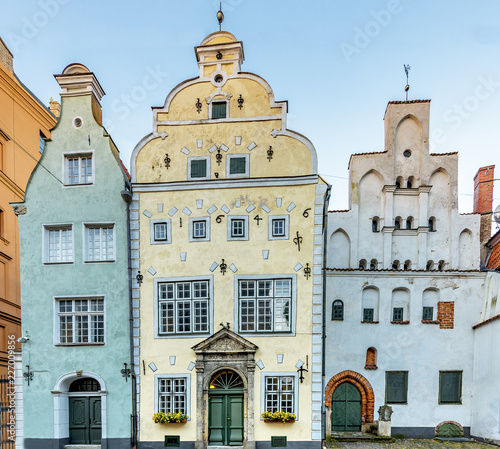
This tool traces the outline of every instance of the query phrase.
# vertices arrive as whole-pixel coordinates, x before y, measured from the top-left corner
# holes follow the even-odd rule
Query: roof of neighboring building
[[[417,100],[399,101],[389,101],[388,104],[404,104],[423,103],[427,103],[431,101],[430,99],[426,100]]]
[[[499,319],[500,318],[500,314],[498,314],[488,319],[473,326],[471,327],[474,329],[478,328],[479,327],[490,323]]]
[[[492,250],[488,259],[486,267],[493,270],[500,269],[500,230],[488,241],[488,246],[492,246]]]
[[[455,155],[459,153],[457,152],[449,152],[445,153],[431,153],[428,155],[433,156],[442,156]]]

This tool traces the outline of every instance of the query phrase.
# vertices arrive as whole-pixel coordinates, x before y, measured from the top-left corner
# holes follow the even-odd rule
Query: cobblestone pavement
[[[445,441],[422,439],[398,439],[391,442],[383,442],[379,441],[375,442],[343,442],[335,441],[327,443],[327,449],[347,448],[352,449],[364,448],[371,449],[494,449],[499,447],[497,446],[476,442],[465,442]]]

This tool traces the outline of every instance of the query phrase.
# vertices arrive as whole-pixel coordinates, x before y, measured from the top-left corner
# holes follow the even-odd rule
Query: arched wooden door
[[[216,374],[213,378],[210,384],[209,395],[209,445],[219,446],[228,445],[240,446],[243,444],[244,426],[244,419],[243,415],[244,407],[243,381],[239,375],[233,371],[229,370],[224,370]]]
[[[361,417],[362,413],[361,400],[361,393],[355,386],[348,382],[343,382],[333,391],[331,406],[331,425],[332,431],[361,431]]]

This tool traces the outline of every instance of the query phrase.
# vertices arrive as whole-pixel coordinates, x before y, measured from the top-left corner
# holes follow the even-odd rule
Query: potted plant
[[[180,412],[178,413],[172,413],[168,412],[166,413],[162,412],[158,412],[154,414],[152,418],[155,423],[185,423],[189,417],[189,416],[185,414]]]
[[[296,414],[294,413],[279,411],[266,411],[261,414],[261,416],[265,422],[284,422],[282,423],[294,422],[296,418]]]

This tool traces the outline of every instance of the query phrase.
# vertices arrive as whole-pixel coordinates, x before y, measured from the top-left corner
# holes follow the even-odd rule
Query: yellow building
[[[131,165],[134,197],[131,208],[132,266],[134,270],[134,325],[135,367],[138,378],[139,448],[163,447],[166,437],[169,444],[185,447],[236,446],[247,448],[291,445],[295,448],[319,448],[321,443],[322,385],[322,310],[323,218],[329,187],[318,175],[316,150],[307,138],[286,128],[287,101],[275,101],[271,87],[258,75],[242,72],[243,44],[228,32],[213,32],[195,49],[200,76],[181,83],[170,92],[163,107],[153,108],[154,131],[141,140],[133,152]],[[187,423],[154,423],[153,413],[187,413]],[[266,411],[296,414],[293,422],[268,422],[260,415]]]
[[[23,201],[25,188],[31,173],[41,155],[45,138],[50,138],[50,131],[58,121],[19,80],[13,70],[13,56],[0,37],[0,304],[0,376],[8,373],[8,345],[21,336],[19,245],[19,238],[17,218],[9,203]]]

